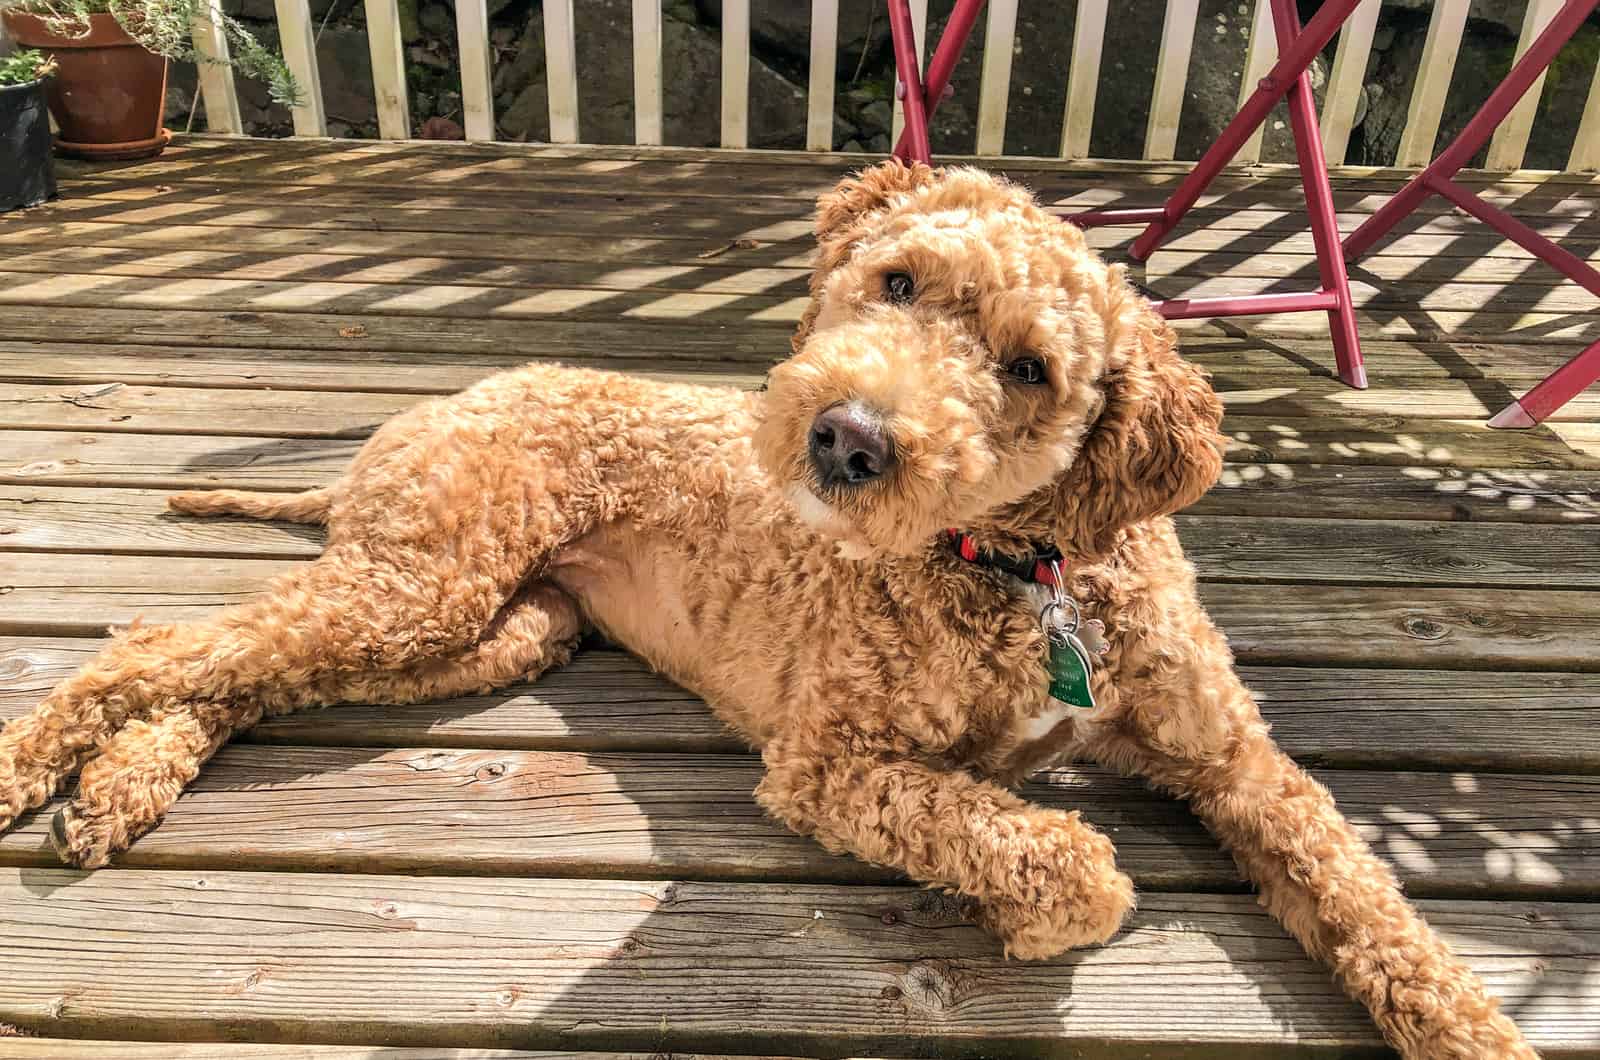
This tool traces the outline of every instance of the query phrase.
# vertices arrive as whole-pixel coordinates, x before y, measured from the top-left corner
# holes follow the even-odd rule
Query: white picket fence
[[[1424,166],[1432,153],[1471,0],[1438,0],[1433,7],[1422,62],[1399,147],[1399,166]],[[1198,14],[1198,0],[1168,0],[1143,154],[1146,160],[1173,160]],[[1088,158],[1109,0],[1079,0],[1067,69],[1060,158]],[[1382,0],[1365,0],[1341,31],[1321,117],[1325,155],[1332,164],[1343,162]],[[1002,154],[1019,0],[989,0],[975,144],[979,157]],[[398,9],[395,0],[364,0],[380,133],[385,140],[411,136]],[[488,141],[496,138],[486,0],[456,0],[465,136],[470,141]],[[558,143],[581,143],[573,0],[543,0],[551,139]],[[632,0],[636,144],[663,144],[662,10],[660,0]],[[721,145],[730,149],[748,146],[749,0],[722,0]],[[285,58],[304,91],[303,103],[292,110],[295,136],[327,136],[308,0],[275,0]],[[813,0],[806,150],[823,152],[832,146],[835,62],[839,0]],[[1489,169],[1520,168],[1534,118],[1542,78],[1500,127],[1486,156]],[[222,67],[202,65],[201,88],[211,131],[239,134],[241,126],[233,82]],[[1600,72],[1597,68],[1566,170],[1600,170]],[[1241,89],[1241,102],[1277,57],[1267,0],[1258,0]],[[1516,54],[1520,56],[1560,8],[1563,0],[1529,0]],[[210,24],[196,21],[195,43],[206,54],[225,55],[226,44]],[[920,50],[926,51],[927,0],[910,0]],[[1260,134],[1235,159],[1244,165],[1260,160]],[[895,108],[894,137],[900,132],[899,106]]]

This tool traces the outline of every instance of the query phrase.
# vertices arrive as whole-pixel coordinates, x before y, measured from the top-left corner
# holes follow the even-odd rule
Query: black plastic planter
[[[51,137],[42,80],[23,85],[0,86],[0,211],[39,204],[56,195],[51,153]]]

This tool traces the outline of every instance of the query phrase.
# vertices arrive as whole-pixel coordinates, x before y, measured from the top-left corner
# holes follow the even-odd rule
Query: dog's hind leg
[[[167,502],[170,509],[180,513],[203,516],[238,515],[267,520],[279,520],[304,524],[323,525],[327,524],[332,501],[332,490],[328,488],[315,488],[298,493],[286,494],[225,489],[180,492],[169,495]]]
[[[491,547],[403,552],[396,561],[375,559],[356,543],[332,546],[318,561],[280,577],[265,595],[225,611],[214,620],[132,629],[113,639],[95,660],[57,686],[34,711],[0,729],[0,827],[52,795],[64,778],[127,722],[187,704],[215,701],[247,703],[269,711],[296,709],[325,700],[328,680],[356,673],[402,668],[428,658],[457,653],[475,644],[517,588],[525,563]]]
[[[82,868],[100,867],[158,822],[207,761],[234,734],[255,724],[264,712],[260,704],[210,701],[179,704],[125,724],[84,766],[74,798],[52,821],[50,836],[61,858]],[[494,689],[566,662],[583,629],[577,602],[552,585],[535,583],[519,591],[497,614],[477,642],[451,654],[428,658],[399,669],[332,675],[318,682],[308,695],[319,702],[417,702]],[[292,708],[292,704],[279,704],[278,714]]]

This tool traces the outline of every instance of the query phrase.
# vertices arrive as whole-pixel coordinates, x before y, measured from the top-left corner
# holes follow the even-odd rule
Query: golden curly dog
[[[347,701],[410,702],[495,688],[563,663],[591,625],[699,694],[762,752],[767,772],[755,795],[768,813],[824,844],[970,897],[978,920],[1017,958],[1042,958],[1112,938],[1135,901],[1109,840],[1077,815],[1028,805],[1007,787],[1047,762],[1081,756],[1139,775],[1188,800],[1260,889],[1263,902],[1372,1014],[1404,1057],[1485,1060],[1535,1055],[1478,980],[1426,926],[1323,789],[1277,749],[1198,595],[1168,515],[1199,498],[1221,472],[1220,404],[1202,374],[1177,356],[1173,332],[1075,230],[1043,212],[1025,191],[977,171],[888,163],[843,182],[819,204],[820,255],[793,357],[772,370],[766,393],[680,385],[551,366],[526,366],[396,417],[373,436],[337,484],[292,497],[218,491],[174,496],[175,509],[327,522],[325,555],[211,621],[129,629],[0,736],[0,827],[48,798],[80,767],[79,791],[51,829],[63,857],[96,867],[154,825],[220,744],[264,715]],[[1057,651],[1045,627],[1053,549],[1074,605],[1108,631],[1091,649],[1093,708],[1072,707],[1049,696],[1047,662]]]

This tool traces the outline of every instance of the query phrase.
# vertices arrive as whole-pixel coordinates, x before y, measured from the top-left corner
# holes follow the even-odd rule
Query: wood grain
[[[765,817],[751,795],[762,774],[758,759],[744,755],[582,754],[537,751],[236,746],[224,748],[158,827],[117,860],[126,868],[195,868],[558,877],[749,879],[853,883],[898,881],[897,874],[832,854]],[[1600,895],[1600,777],[1334,771],[1321,774],[1351,821],[1395,868],[1411,894],[1420,896],[1593,898]],[[1142,888],[1193,891],[1236,890],[1244,886],[1230,860],[1181,804],[1104,770],[1083,767],[1042,773],[1021,792],[1037,804],[1080,812],[1115,841],[1120,864]],[[0,838],[0,864],[47,868],[59,864],[46,835],[51,806]]]
[[[1263,1059],[1290,1045],[1371,1052],[1378,1043],[1372,1023],[1247,897],[1147,894],[1122,936],[1106,947],[1039,964],[1011,964],[939,894],[902,888],[267,874],[202,871],[73,873],[38,869],[0,869],[0,1018],[43,1034],[107,1034],[134,1021],[144,1036],[427,1045],[679,1050],[710,1043],[759,1051],[957,1051],[996,1037],[1033,1056],[1079,1045],[1111,1057],[1228,1055]],[[1600,1042],[1600,995],[1593,974],[1600,914],[1588,904],[1429,902],[1423,912],[1510,1007],[1534,1042],[1552,1052],[1591,1050]]]
[[[1333,517],[1551,523],[1585,523],[1600,518],[1600,478],[1595,472],[1500,470],[1474,471],[1396,466],[1229,464],[1216,487],[1188,510],[1194,514],[1246,516]],[[300,439],[35,431],[0,429],[0,483],[19,485],[109,486],[160,489],[231,487],[291,491],[329,484],[342,473],[361,443],[353,439]]]
[[[1300,761],[1338,768],[1600,773],[1600,730],[1590,723],[1600,701],[1600,681],[1593,674],[1244,666],[1240,675],[1257,696],[1279,742]],[[746,745],[719,724],[701,700],[650,671],[635,657],[619,651],[590,648],[534,684],[515,686],[493,695],[406,706],[348,706],[269,719],[245,736],[249,741],[303,745],[618,752],[742,753]],[[0,637],[0,721],[30,711],[56,682],[89,660],[102,643],[95,638]]]
[[[70,328],[54,338],[0,339],[0,376],[20,382],[120,381],[216,387],[272,385],[295,389],[449,393],[493,371],[537,358],[603,363],[617,369],[655,374],[690,373],[744,378],[761,373],[787,351],[788,328],[760,326],[753,337],[773,339],[764,361],[746,355],[748,337],[733,329],[704,333],[698,356],[652,358],[649,347],[621,353],[642,338],[638,324],[621,321],[529,326],[523,340],[511,350],[369,349],[345,336],[303,326],[295,336],[296,317],[283,315],[274,334],[303,338],[303,345],[255,346],[243,341],[223,349],[190,342],[182,332],[164,339],[94,335]],[[1211,373],[1213,386],[1239,404],[1235,412],[1257,411],[1249,405],[1303,395],[1325,397],[1338,408],[1389,414],[1403,407],[1409,415],[1450,415],[1429,409],[1429,390],[1444,387],[1457,401],[1476,400],[1459,418],[1475,418],[1477,410],[1514,395],[1507,387],[1537,382],[1555,362],[1579,351],[1549,342],[1532,345],[1372,340],[1363,345],[1367,355],[1385,361],[1385,373],[1367,392],[1350,389],[1332,378],[1324,343],[1288,338],[1270,340],[1191,333],[1183,337],[1182,354]],[[31,319],[24,310],[0,306],[0,330],[27,330]],[[1335,408],[1319,403],[1297,412],[1266,405],[1259,412],[1288,415],[1338,414]],[[599,360],[578,351],[608,342],[616,348]],[[218,317],[218,332],[252,321]],[[132,311],[126,322],[136,326],[141,311]],[[242,384],[229,376],[235,370],[246,378]],[[380,360],[385,372],[369,371]]]
[[[1498,670],[1600,671],[1600,593],[1502,588],[1491,595],[1475,589],[1348,586],[1296,586],[1202,583],[1200,597],[1242,661],[1253,663]],[[294,563],[282,560],[159,556],[100,556],[90,560],[69,554],[0,552],[0,592],[5,598],[0,634],[97,637],[109,626],[133,621],[166,622],[204,617],[220,606],[240,602]]]
[[[310,438],[365,438],[390,417],[417,403],[414,396],[380,393],[255,390],[136,385],[110,383],[66,388],[45,384],[14,384],[0,398],[0,428],[44,430]],[[1584,422],[1558,422],[1527,431],[1494,432],[1478,421],[1394,416],[1276,417],[1231,413],[1222,427],[1229,440],[1226,456],[1233,461],[1268,464],[1343,463],[1396,466],[1600,470],[1600,426]],[[759,386],[762,376],[752,373],[737,380],[747,387]]]
[[[1525,527],[1509,523],[1461,523],[1366,519],[1314,519],[1268,520],[1222,516],[1179,516],[1180,539],[1202,578],[1211,581],[1343,583],[1600,589],[1600,525],[1550,526],[1531,536]],[[167,511],[165,491],[0,484],[0,551],[32,550],[75,553],[308,558],[320,555],[323,536],[319,528],[244,519],[192,518]]]
[[[434,1048],[426,1049],[369,1045],[270,1045],[239,1043],[203,1043],[112,1041],[91,1039],[17,1038],[4,1041],[4,1054],[13,1060],[106,1060],[109,1056],[122,1060],[648,1060],[644,1055],[538,1052],[519,1050]]]

